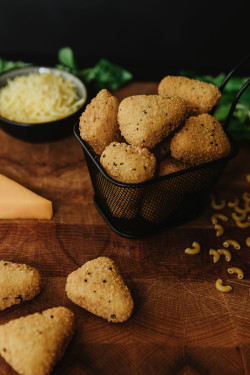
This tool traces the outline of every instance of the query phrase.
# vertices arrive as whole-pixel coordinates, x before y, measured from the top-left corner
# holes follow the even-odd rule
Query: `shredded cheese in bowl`
[[[74,82],[68,79],[63,78],[59,73],[43,72],[45,73],[34,73],[16,77],[8,82],[6,86],[0,89],[0,116],[10,120],[22,123],[42,123],[54,121],[66,117],[75,112],[80,108],[85,101],[85,98],[79,98],[76,90],[76,86]]]

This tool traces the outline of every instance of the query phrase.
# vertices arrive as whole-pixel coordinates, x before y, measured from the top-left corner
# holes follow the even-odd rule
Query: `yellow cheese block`
[[[0,175],[0,219],[22,219],[26,218],[39,219],[51,219],[53,214],[52,206],[52,202],[38,195],[26,188],[1,174]]]

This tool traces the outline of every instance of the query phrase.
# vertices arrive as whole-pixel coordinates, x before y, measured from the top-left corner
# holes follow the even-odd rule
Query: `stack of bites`
[[[211,84],[183,77],[166,76],[160,83],[158,89],[158,95],[137,95],[126,98],[119,104],[117,99],[106,90],[100,91],[87,107],[80,119],[80,135],[93,149],[100,157],[100,162],[108,174],[114,179],[123,183],[139,183],[149,180],[158,175],[163,176],[169,174],[227,156],[230,152],[230,143],[220,123],[212,116],[208,114],[220,99],[221,94],[218,88]]]
[[[157,161],[159,162],[159,175],[165,175],[192,166],[220,158],[229,154],[230,150],[230,143],[220,123],[212,116],[208,114],[220,99],[221,94],[217,87],[211,84],[183,77],[166,76],[159,84],[158,91],[159,95],[138,95],[125,98],[121,103],[106,90],[100,91],[87,107],[80,119],[80,133],[82,138],[89,143],[97,154],[101,155],[100,161],[104,168],[111,177],[118,181],[126,183],[137,183],[145,181],[155,176]]]

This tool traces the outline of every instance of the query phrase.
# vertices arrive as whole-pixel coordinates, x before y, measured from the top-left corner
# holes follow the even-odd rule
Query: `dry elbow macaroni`
[[[231,245],[232,247],[233,245],[234,249],[238,250],[242,247],[240,245],[237,241],[233,240],[229,240],[231,239],[224,241],[223,246],[227,248]]]
[[[220,279],[218,279],[215,284],[216,285],[216,289],[219,291],[224,292],[230,292],[232,289],[233,288],[229,285],[224,286],[222,280]]]
[[[190,255],[195,255],[199,253],[200,251],[200,246],[198,242],[194,241],[192,244],[192,248],[189,248],[185,249],[185,253],[189,254]]]
[[[248,208],[245,203],[244,208],[241,208],[237,206],[234,207],[235,212],[241,214],[246,213],[244,212],[248,211]]]
[[[250,202],[250,193],[246,192],[244,192],[242,196],[243,200],[246,202]]]
[[[220,255],[224,255],[225,256],[225,260],[228,262],[230,261],[232,257],[230,251],[225,249],[218,249],[218,253],[219,251]]]
[[[245,220],[247,215],[247,211],[245,210],[239,215],[238,216],[235,212],[233,213],[232,214],[232,218],[236,221],[240,220],[239,221]]]
[[[222,235],[223,235],[224,231],[224,228],[219,224],[215,224],[214,227],[216,231],[216,237],[218,237]]]
[[[213,262],[216,263],[219,261],[220,257],[220,253],[218,251],[214,249],[210,249],[209,254],[210,255],[214,256],[213,257]]]
[[[243,279],[244,275],[244,273],[240,268],[236,267],[232,267],[227,269],[228,273],[232,274],[236,273],[238,277],[238,279]]]
[[[228,202],[228,207],[234,208],[234,207],[238,206],[239,202],[239,200],[237,197],[234,201],[230,202]]]
[[[248,215],[250,212],[250,192],[245,192],[241,195],[244,202],[244,208],[239,207],[240,200],[237,198],[233,201],[228,202],[228,207],[233,208],[235,212],[232,213],[232,217],[236,225],[240,228],[246,228],[250,227],[250,215]],[[211,221],[215,228],[217,237],[221,236],[224,232],[224,228],[219,224],[218,225],[218,220],[227,221],[228,217],[222,214],[218,213],[211,216]],[[229,250],[225,249],[210,249],[209,254],[213,256],[213,262],[216,263],[219,261],[221,255],[224,255],[227,262],[231,260],[232,256]],[[214,210],[218,210],[223,209],[226,205],[226,201],[222,200],[220,203],[216,203],[215,196],[211,194],[211,206]],[[219,278],[216,282],[216,289],[222,292],[230,292],[233,288],[229,285],[223,285],[223,281]],[[231,239],[227,239],[229,240],[224,241],[223,246],[227,248],[230,246],[239,251],[241,247],[238,241]],[[237,267],[232,267],[227,269],[229,274],[237,274],[238,279],[242,279],[244,276],[243,270]],[[250,248],[250,237],[246,237],[246,245]],[[250,173],[246,177],[247,181],[250,182]]]
[[[235,222],[237,221],[241,221],[246,219],[246,212],[244,211],[240,216],[238,215],[234,212],[231,214],[232,217]]]
[[[219,203],[216,203],[215,197],[212,193],[210,196],[211,200],[211,207],[215,210],[220,210],[224,208],[225,208],[226,204],[226,202],[227,201],[223,200]]]
[[[218,219],[224,221],[224,222],[228,221],[228,217],[222,214],[218,214],[220,213],[212,215],[211,220],[212,224],[216,224],[218,223]]]
[[[241,228],[246,228],[250,227],[250,223],[249,221],[241,222],[246,218],[246,214],[245,212],[242,216],[238,216],[236,213],[232,213],[232,217],[235,222],[236,226],[240,227]]]
[[[237,220],[236,223],[237,226],[241,228],[249,228],[250,226],[250,222],[248,221],[242,222],[239,220]]]

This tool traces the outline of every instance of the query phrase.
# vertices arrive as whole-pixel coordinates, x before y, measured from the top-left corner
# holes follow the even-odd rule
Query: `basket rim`
[[[77,139],[81,145],[83,149],[84,153],[86,153],[102,174],[108,181],[117,186],[125,188],[137,188],[147,186],[152,184],[161,182],[172,178],[181,176],[193,171],[202,169],[204,167],[208,167],[212,165],[216,165],[218,163],[222,161],[228,161],[234,157],[238,154],[239,148],[238,144],[236,141],[226,129],[224,130],[230,142],[231,150],[230,154],[224,157],[201,164],[179,171],[169,174],[162,176],[158,176],[143,182],[137,183],[123,183],[116,180],[109,176],[98,160],[94,156],[95,154],[91,147],[88,143],[81,138],[79,128],[79,122],[77,121],[74,126],[74,134]]]

